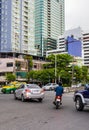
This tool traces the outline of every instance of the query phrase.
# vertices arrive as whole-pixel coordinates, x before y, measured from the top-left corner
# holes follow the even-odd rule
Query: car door
[[[55,89],[58,85],[55,83],[53,83],[53,88]]]
[[[45,89],[49,90],[51,87],[51,83],[49,83],[45,85]]]
[[[87,103],[88,105],[89,103],[89,89],[88,89],[84,91],[83,95],[85,99],[85,100]]]

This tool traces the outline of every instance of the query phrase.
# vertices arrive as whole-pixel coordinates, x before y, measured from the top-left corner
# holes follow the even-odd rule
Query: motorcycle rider
[[[64,91],[63,87],[61,82],[57,83],[59,84],[55,89],[56,95],[55,94],[55,99],[53,103],[55,104],[56,98],[56,96],[59,96],[61,97],[61,105],[62,103],[62,95]]]

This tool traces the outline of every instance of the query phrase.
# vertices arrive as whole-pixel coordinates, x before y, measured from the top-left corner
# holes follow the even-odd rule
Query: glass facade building
[[[43,56],[45,55],[47,50],[49,50],[56,49],[57,40],[58,36],[64,33],[65,25],[64,20],[65,22],[64,17],[64,0],[35,0],[35,28],[36,26],[35,31],[35,46],[38,51],[37,55]]]

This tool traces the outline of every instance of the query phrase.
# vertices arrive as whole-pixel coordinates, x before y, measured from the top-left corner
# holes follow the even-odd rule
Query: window
[[[35,63],[34,68],[37,68],[37,65]]]
[[[25,87],[24,84],[21,84],[19,88],[22,89]]]
[[[12,67],[13,66],[13,62],[9,62],[8,64],[7,62],[7,67]]]

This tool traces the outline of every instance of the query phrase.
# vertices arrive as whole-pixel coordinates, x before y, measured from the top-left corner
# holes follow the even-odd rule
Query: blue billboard
[[[72,36],[68,36],[66,40],[66,50],[68,53],[69,54],[75,56],[83,57],[82,56],[82,45],[81,41],[76,39]]]

